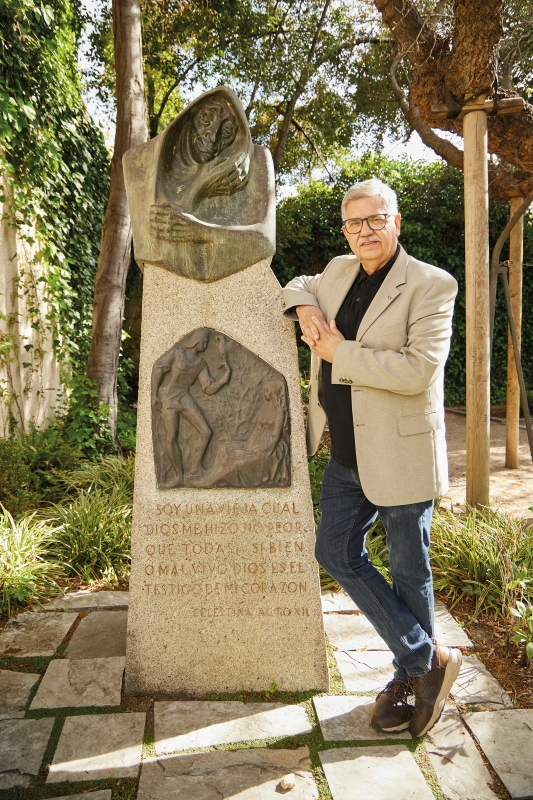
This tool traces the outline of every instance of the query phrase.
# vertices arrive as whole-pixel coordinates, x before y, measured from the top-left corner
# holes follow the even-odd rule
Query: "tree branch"
[[[433,11],[425,23],[427,28],[432,31],[435,31],[437,26],[441,19],[443,15],[444,10],[448,4],[450,0],[438,0],[438,1]]]
[[[430,148],[451,165],[462,170],[464,152],[451,142],[441,137],[431,128],[422,121],[419,111],[413,103],[407,99],[397,80],[396,72],[403,55],[400,50],[392,62],[389,72],[389,78],[393,93],[403,114],[410,125],[419,135],[424,144]]]
[[[445,102],[445,86],[460,100],[485,88],[490,93],[496,69],[496,56],[501,35],[501,7],[504,0],[455,0],[455,30],[453,43],[431,30],[421,17],[413,0],[374,0],[375,5],[413,69],[408,101],[403,92],[390,80],[395,97],[407,119],[419,134],[424,142],[450,163],[459,166],[459,155],[455,146],[435,134],[432,127],[462,134],[462,123],[454,120],[435,121],[430,118],[430,106]],[[488,136],[489,152],[498,156],[498,163],[491,166],[489,174],[491,196],[503,200],[512,192],[527,195],[533,188],[533,106],[526,104],[521,112],[507,116],[488,115]],[[515,93],[499,91],[496,97],[511,96]]]
[[[326,171],[329,177],[332,178],[332,176],[325,161],[322,156],[318,148],[315,144],[311,138],[306,132],[302,126],[293,118],[291,119],[291,123],[296,130],[301,133],[311,147],[314,152]],[[278,105],[274,106],[274,108],[278,113],[282,114],[283,112],[282,108]]]

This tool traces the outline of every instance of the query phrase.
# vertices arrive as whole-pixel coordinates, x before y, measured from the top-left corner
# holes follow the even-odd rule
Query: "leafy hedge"
[[[451,272],[459,283],[451,351],[446,370],[445,385],[446,404],[456,405],[465,403],[465,336],[463,177],[462,173],[442,163],[425,163],[404,158],[396,160],[368,153],[359,160],[346,164],[332,180],[316,181],[299,188],[297,194],[282,200],[278,206],[277,250],[272,266],[281,284],[300,274],[318,274],[334,256],[348,252],[347,243],[341,231],[340,205],[343,194],[353,182],[377,176],[393,187],[398,194],[402,218],[401,241],[407,252],[424,261],[435,264]],[[530,323],[533,300],[533,281],[528,277],[533,269],[533,219],[529,217],[525,226],[524,251],[523,332],[523,365],[528,393],[533,394],[533,327]],[[507,351],[507,328],[504,296],[500,286],[498,295],[492,370],[491,398],[493,403],[505,402]],[[490,202],[490,245],[491,249],[508,219],[509,207],[505,204]],[[507,248],[503,249],[502,258],[507,258]]]
[[[84,371],[90,338],[94,278],[99,254],[101,230],[109,189],[109,158],[101,132],[87,113],[82,95],[82,78],[77,65],[77,54],[84,18],[78,0],[51,0],[45,5],[38,0],[3,0],[0,10],[0,171],[11,189],[10,205],[18,226],[35,224],[35,237],[39,246],[36,257],[43,266],[47,297],[52,307],[49,321],[56,334],[55,348],[58,358],[69,362],[74,373]],[[19,236],[24,236],[24,227],[19,227]]]

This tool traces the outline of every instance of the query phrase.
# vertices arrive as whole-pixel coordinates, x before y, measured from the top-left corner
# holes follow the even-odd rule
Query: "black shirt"
[[[351,468],[357,468],[350,385],[331,384],[332,364],[322,360],[321,372],[320,401],[328,420],[331,443],[331,455],[339,465]],[[370,275],[365,272],[362,265],[337,314],[336,319],[337,328],[347,340],[355,340],[360,323],[387,275],[398,257],[400,246],[398,245],[395,254],[382,268]]]

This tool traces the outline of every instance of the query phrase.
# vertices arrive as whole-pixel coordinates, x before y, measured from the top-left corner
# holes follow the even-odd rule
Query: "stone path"
[[[176,700],[124,698],[122,689],[128,593],[81,591],[53,602],[42,612],[19,614],[0,634],[0,800],[52,798],[63,800],[175,800],[231,800],[269,800],[285,794],[293,800],[408,800],[443,800],[494,800],[498,797],[533,798],[533,711],[514,708],[509,697],[472,651],[472,643],[442,605],[437,603],[436,616],[440,641],[463,649],[464,665],[441,719],[423,740],[413,740],[408,732],[387,737],[372,729],[369,722],[375,695],[392,676],[391,653],[347,595],[324,593],[322,599],[325,625],[338,669],[331,674],[337,691],[287,703],[230,700]]]

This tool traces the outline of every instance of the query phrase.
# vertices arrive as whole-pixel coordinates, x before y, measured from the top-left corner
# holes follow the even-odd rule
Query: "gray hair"
[[[383,211],[390,214],[398,214],[398,208],[397,195],[392,189],[377,178],[372,178],[367,180],[353,184],[344,195],[341,206],[342,220],[346,219],[346,206],[349,201],[365,197],[379,197],[383,202]]]

